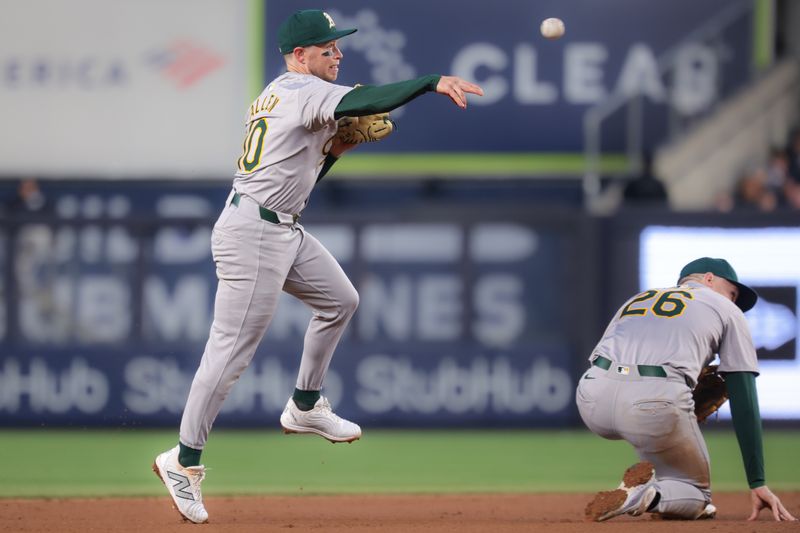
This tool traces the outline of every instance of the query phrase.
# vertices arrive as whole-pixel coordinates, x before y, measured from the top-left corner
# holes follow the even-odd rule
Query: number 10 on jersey
[[[265,137],[268,129],[268,123],[264,117],[253,122],[251,125],[243,145],[243,154],[238,160],[238,168],[240,173],[250,173],[260,165]]]

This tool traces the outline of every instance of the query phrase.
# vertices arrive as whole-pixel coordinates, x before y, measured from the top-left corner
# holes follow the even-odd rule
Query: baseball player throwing
[[[286,433],[314,433],[334,442],[351,442],[361,437],[361,427],[336,415],[320,393],[332,354],[358,304],[358,294],[334,257],[298,221],[313,188],[343,153],[355,146],[337,138],[338,119],[388,112],[429,91],[447,95],[458,107],[467,108],[466,93],[482,95],[482,88],[457,77],[433,75],[382,86],[349,87],[335,84],[343,55],[337,46],[337,40],[358,30],[338,30],[329,14],[319,10],[296,11],[278,29],[278,43],[288,71],[271,82],[251,105],[246,118],[246,135],[232,190],[212,233],[212,251],[218,279],[213,322],[205,350],[191,387],[182,418],[178,445],[156,457],[153,469],[166,486],[177,510],[189,521],[201,524],[209,519],[199,489],[206,473],[199,460],[210,430],[229,391],[250,362],[273,317],[282,290],[310,305],[314,313],[306,332],[295,390],[279,420]]]
[[[770,509],[775,520],[795,520],[767,486],[764,473],[761,426],[755,381],[758,370],[756,354],[743,312],[755,306],[757,294],[739,281],[735,271],[725,260],[704,257],[690,262],[681,270],[677,287],[648,290],[629,299],[615,315],[590,357],[591,365],[579,381],[576,398],[581,417],[591,431],[607,439],[625,439],[636,449],[641,461],[627,470],[618,489],[598,493],[586,508],[587,519],[601,521],[624,514],[637,516],[646,512],[659,513],[665,517],[691,520],[714,517],[717,509],[711,504],[709,456],[695,416],[692,392],[701,370],[719,354],[719,371],[724,375],[730,399],[732,417],[751,493],[752,511],[748,519],[754,520],[763,508]]]

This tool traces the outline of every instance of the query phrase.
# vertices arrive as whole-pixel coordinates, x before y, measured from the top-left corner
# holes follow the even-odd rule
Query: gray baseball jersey
[[[302,211],[314,186],[337,129],[334,112],[341,98],[352,88],[331,84],[312,75],[286,73],[270,83],[249,109],[244,147],[232,191],[212,233],[212,251],[219,281],[215,300],[214,317],[206,347],[191,387],[181,422],[180,441],[193,449],[203,449],[212,426],[230,389],[249,364],[274,315],[282,290],[300,299],[314,310],[305,337],[296,386],[299,390],[320,391],[335,348],[358,304],[358,293],[333,256],[292,217]],[[264,208],[273,212],[264,219]]]
[[[269,84],[250,107],[246,121],[247,129],[243,154],[239,161],[233,188],[271,210],[298,215],[306,204],[337,129],[334,112],[341,98],[353,88],[330,83],[314,76],[287,72]]]
[[[717,353],[720,358],[720,371],[741,371],[758,372],[758,363],[749,328],[743,313],[733,302],[700,283],[690,282],[678,287],[647,290],[629,299],[617,312],[596,347],[590,360],[597,354],[620,363],[663,365],[676,369],[694,384],[701,370],[713,360]]]
[[[709,455],[695,416],[691,390],[701,369],[718,354],[720,358],[720,370],[758,372],[757,359],[747,323],[741,310],[729,299],[700,283],[691,282],[677,287],[647,290],[631,298],[618,310],[589,358],[592,364],[580,379],[576,392],[576,401],[582,420],[591,431],[607,439],[624,439],[634,446],[641,460],[655,464],[657,490],[661,496],[655,511],[675,518],[694,519],[702,513],[711,498]]]

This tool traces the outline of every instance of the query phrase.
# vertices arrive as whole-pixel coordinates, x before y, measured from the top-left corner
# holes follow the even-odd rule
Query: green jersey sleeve
[[[390,111],[405,104],[424,93],[434,91],[441,77],[440,75],[429,75],[414,79],[378,86],[358,86],[344,95],[335,109],[334,118],[338,119],[344,116],[361,116]]]
[[[754,373],[748,372],[730,372],[724,374],[730,400],[732,418],[746,473],[750,489],[765,485],[765,478],[761,421]]]

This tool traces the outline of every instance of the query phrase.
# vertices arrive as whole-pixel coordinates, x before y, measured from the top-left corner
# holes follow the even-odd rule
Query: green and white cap
[[[722,277],[736,286],[739,290],[739,294],[735,304],[744,312],[752,308],[757,303],[758,295],[754,290],[738,281],[738,277],[734,269],[725,259],[717,258],[704,257],[692,261],[683,267],[679,276],[679,280],[691,274],[703,274],[710,272],[717,276]]]
[[[278,30],[278,38],[279,50],[282,55],[290,53],[297,47],[302,47],[329,42],[354,33],[358,29],[337,30],[333,19],[325,12],[321,10],[301,10],[295,12],[282,23]]]

